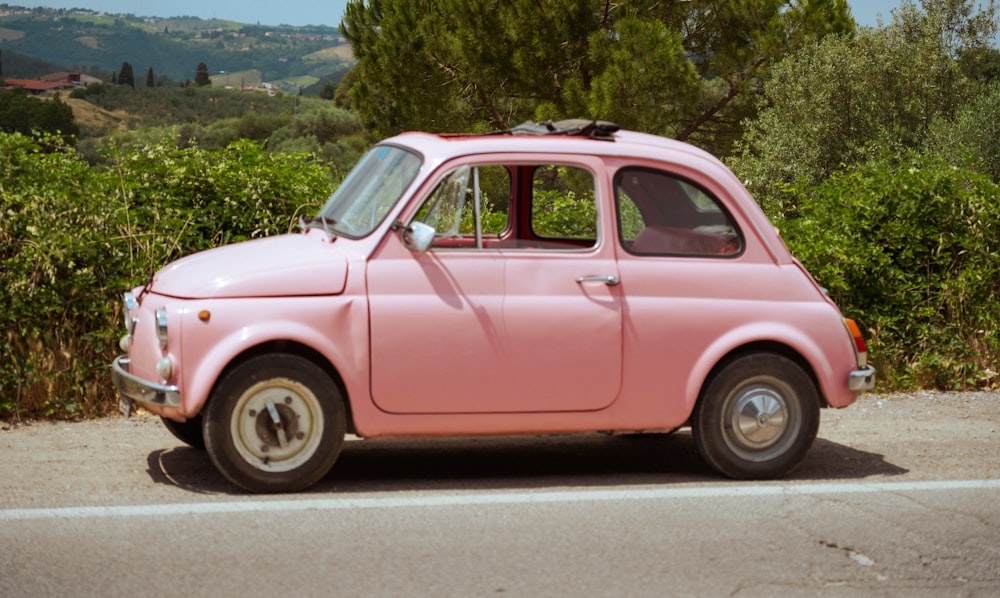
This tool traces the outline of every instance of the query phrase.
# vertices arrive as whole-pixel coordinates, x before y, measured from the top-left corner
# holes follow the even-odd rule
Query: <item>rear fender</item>
[[[733,330],[715,340],[703,353],[692,369],[685,388],[685,396],[689,409],[693,410],[694,406],[714,369],[732,355],[751,350],[754,345],[760,345],[763,351],[767,345],[780,345],[801,358],[807,365],[807,373],[819,384],[817,389],[825,401],[829,390],[828,386],[834,378],[834,373],[821,348],[811,337],[799,329],[777,321],[753,323]]]

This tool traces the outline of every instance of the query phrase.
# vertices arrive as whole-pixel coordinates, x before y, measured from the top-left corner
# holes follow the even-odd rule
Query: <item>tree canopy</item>
[[[967,122],[971,115],[961,107],[984,94],[975,90],[976,82],[963,75],[960,57],[971,52],[980,53],[996,32],[996,12],[992,2],[980,11],[974,10],[975,0],[923,0],[923,11],[907,0],[894,13],[893,22],[881,29],[862,29],[855,37],[831,36],[802,47],[775,67],[761,97],[759,117],[750,122],[731,165],[774,218],[785,209],[781,187],[793,183],[817,184],[845,165],[859,164],[877,155],[930,147],[943,128],[953,138],[955,117],[964,112],[967,131],[976,128]],[[982,125],[995,130],[993,114],[980,114]]]
[[[29,96],[23,89],[0,90],[0,132],[29,135],[34,131],[63,135],[67,140],[71,140],[79,134],[79,128],[75,121],[71,108],[57,96],[49,102]]]
[[[850,34],[856,28],[845,0],[692,0],[688,2],[580,0],[352,0],[347,6],[341,30],[351,44],[358,63],[342,85],[349,86],[347,100],[376,135],[387,135],[408,129],[438,131],[506,129],[526,120],[570,117],[601,118],[631,127],[694,142],[718,153],[726,153],[739,132],[739,122],[755,113],[754,99],[771,66],[796,48],[828,33]]]

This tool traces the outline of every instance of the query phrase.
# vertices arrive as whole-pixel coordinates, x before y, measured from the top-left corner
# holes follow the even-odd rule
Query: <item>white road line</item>
[[[979,490],[1000,489],[1000,479],[978,480],[850,483],[724,485],[703,487],[625,488],[603,490],[589,489],[559,491],[467,493],[421,495],[402,495],[396,493],[364,498],[339,497],[292,500],[255,500],[220,502],[24,509],[0,510],[0,521],[128,517],[133,516],[158,517],[181,515],[283,512],[311,510],[322,511],[358,509],[380,509],[455,506],[529,504],[696,498],[721,498],[753,496],[847,494],[889,492],[910,492],[952,490]]]

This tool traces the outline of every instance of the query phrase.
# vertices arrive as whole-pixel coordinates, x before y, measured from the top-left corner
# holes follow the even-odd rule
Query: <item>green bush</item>
[[[239,140],[218,151],[207,151],[194,146],[177,148],[169,138],[156,143],[109,150],[107,157],[123,209],[128,209],[132,222],[143,222],[146,229],[130,237],[130,241],[145,249],[139,253],[152,259],[150,266],[164,263],[187,253],[220,245],[291,230],[301,212],[318,210],[329,194],[329,177],[324,166],[306,154],[272,154],[265,151],[262,142]]]
[[[0,338],[0,417],[85,417],[103,414],[115,407],[107,369],[121,332],[120,293],[145,280],[153,270],[182,255],[213,246],[292,230],[298,214],[316,211],[333,189],[327,167],[307,154],[268,154],[260,142],[240,141],[214,152],[192,147],[178,149],[171,138],[155,143],[105,147],[108,168],[90,167],[77,152],[52,135],[33,139],[19,134],[0,134],[0,198],[4,210],[0,226],[0,289],[8,301],[0,316],[4,336]]]
[[[4,212],[0,221],[0,290],[5,298],[5,307],[0,313],[3,358],[0,362],[0,416],[22,412],[32,415],[73,415],[81,411],[100,410],[96,402],[109,394],[99,392],[100,367],[107,363],[108,323],[112,309],[110,300],[94,300],[109,288],[122,286],[118,245],[103,231],[114,218],[107,201],[108,189],[105,178],[88,167],[77,154],[54,135],[34,139],[18,134],[0,134],[0,195]]]
[[[841,172],[818,184],[792,186],[788,192],[800,209],[798,217],[776,222],[794,252],[849,316],[857,318],[868,330],[870,348],[885,387],[921,387],[960,388],[992,383],[1000,350],[996,324],[1000,319],[1000,188],[985,175],[951,165],[944,157],[910,155],[905,160],[879,159]]]

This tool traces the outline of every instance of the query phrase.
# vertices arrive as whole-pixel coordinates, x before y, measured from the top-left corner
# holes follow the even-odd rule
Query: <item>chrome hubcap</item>
[[[726,416],[723,422],[725,440],[730,449],[742,459],[755,462],[767,461],[781,455],[794,440],[801,420],[795,402],[787,400],[791,392],[779,380],[770,379],[754,381],[737,389],[730,397],[725,411]]]
[[[780,396],[770,389],[754,389],[738,398],[733,413],[733,424],[737,434],[749,445],[765,446],[772,441],[780,434],[784,427],[787,414]]]

